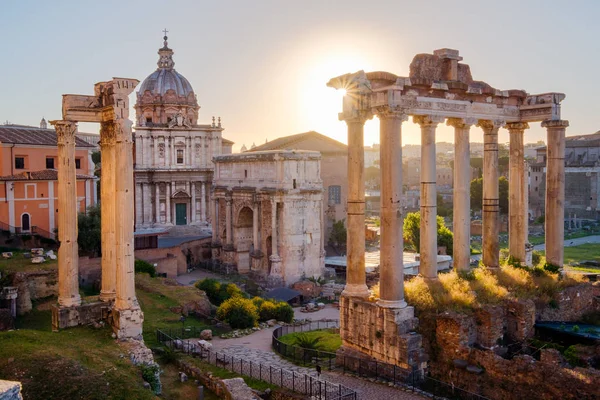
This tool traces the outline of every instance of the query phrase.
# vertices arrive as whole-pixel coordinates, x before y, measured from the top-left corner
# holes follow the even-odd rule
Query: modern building
[[[163,47],[159,49],[158,68],[141,83],[137,93],[135,129],[135,151],[136,229],[155,227],[169,227],[177,225],[209,226],[210,211],[208,207],[214,168],[212,157],[223,154],[230,154],[233,143],[221,137],[223,129],[220,118],[212,117],[212,122],[203,124],[199,122],[199,106],[196,95],[189,81],[174,69],[173,50],[169,48],[165,35]]]
[[[16,125],[0,125],[0,224],[2,229],[18,233],[33,233],[55,239],[54,231],[57,227],[58,200],[58,160],[57,135],[55,129],[47,129],[47,123],[43,118],[39,127]],[[97,204],[97,193],[94,174],[94,164],[91,159],[91,154],[94,147],[77,137],[76,142],[75,160],[77,176],[77,210],[82,213],[90,206]]]
[[[321,152],[320,175],[323,182],[324,221],[325,243],[329,239],[334,221],[346,219],[347,209],[347,146],[318,132],[310,131],[303,133],[282,137],[250,149],[248,152],[274,150],[298,150],[317,151]]]

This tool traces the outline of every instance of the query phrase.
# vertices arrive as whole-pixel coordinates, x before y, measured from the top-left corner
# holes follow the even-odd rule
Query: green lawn
[[[340,335],[335,329],[325,329],[306,332],[296,332],[281,336],[279,340],[284,343],[301,347],[300,343],[306,339],[311,341],[316,339],[315,349],[322,351],[335,353],[341,345],[342,343]]]
[[[11,272],[23,272],[39,270],[47,270],[56,269],[58,264],[56,260],[48,260],[40,264],[32,264],[30,259],[24,257],[24,252],[20,250],[13,250],[0,248],[0,252],[11,251],[13,252],[13,257],[9,259],[1,258],[0,256],[0,270],[3,276]]]
[[[578,263],[584,261],[600,261],[600,243],[589,243],[587,244],[583,244],[578,246],[564,247],[564,264],[574,263]],[[579,268],[583,268],[584,269],[591,268],[595,271],[598,270],[591,267],[576,267]],[[542,250],[541,253],[546,254]]]

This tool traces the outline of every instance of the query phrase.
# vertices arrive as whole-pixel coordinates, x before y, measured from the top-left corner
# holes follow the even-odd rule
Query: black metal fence
[[[196,329],[189,329],[181,328],[181,336],[176,334],[178,330],[170,330],[168,333],[158,328],[156,332],[158,341],[168,347],[176,351],[180,351],[202,359],[212,365],[223,368],[236,373],[264,381],[277,386],[288,389],[301,394],[311,396],[312,399],[321,400],[357,400],[357,395],[355,391],[340,384],[332,383],[311,375],[299,373],[251,361],[222,352],[215,351],[201,347],[196,340],[189,339],[196,336]]]
[[[368,361],[360,358],[312,349],[308,349],[282,342],[279,338],[284,335],[297,332],[305,332],[323,329],[339,328],[339,320],[320,320],[301,325],[279,327],[274,330],[272,338],[272,347],[276,352],[297,364],[313,367],[319,366],[322,370],[356,374],[357,376],[396,386],[403,386],[416,391],[425,391],[436,396],[442,396],[450,399],[473,400],[488,400],[486,397],[458,388],[453,385],[422,374],[414,368],[410,369],[378,361]]]

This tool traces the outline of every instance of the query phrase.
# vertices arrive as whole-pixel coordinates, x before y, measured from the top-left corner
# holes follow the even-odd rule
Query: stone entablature
[[[320,175],[320,153],[307,151],[267,151],[215,157],[215,175],[212,194],[213,206],[213,257],[228,265],[233,266],[241,273],[249,273],[273,286],[289,285],[304,277],[321,276],[324,270],[324,259],[322,227],[323,205],[322,201],[323,191]]]

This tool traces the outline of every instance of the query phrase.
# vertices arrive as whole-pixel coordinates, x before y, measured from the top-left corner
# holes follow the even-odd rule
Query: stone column
[[[259,223],[259,216],[260,212],[259,208],[260,202],[257,200],[254,201],[253,218],[253,251],[254,253],[258,253],[260,252]]]
[[[219,233],[219,199],[215,197],[214,201],[212,220],[212,241],[214,245],[218,244],[220,242]]]
[[[206,184],[203,180],[201,183],[201,221],[202,223],[206,223]]]
[[[483,196],[482,209],[483,213],[482,224],[482,247],[483,255],[482,259],[485,266],[489,268],[499,268],[499,236],[500,232],[499,217],[499,200],[498,147],[498,130],[503,125],[503,121],[497,121],[481,120],[478,125],[483,129],[484,133],[483,187]]]
[[[136,201],[135,212],[135,224],[136,226],[140,226],[144,223],[143,216],[143,194],[142,192],[143,184],[139,183],[141,184],[135,184],[135,197]]]
[[[115,181],[115,227],[116,249],[116,297],[114,309],[115,315],[115,329],[119,338],[126,337],[136,337],[141,335],[142,331],[143,314],[138,303],[135,292],[134,253],[134,236],[133,195],[134,181],[133,174],[131,129],[132,121],[125,119],[118,119],[115,123],[116,142],[115,149],[115,164],[117,173]]]
[[[453,246],[453,265],[456,270],[468,270],[470,267],[470,184],[471,178],[469,133],[471,125],[475,124],[477,120],[469,118],[467,119],[451,118],[447,120],[447,125],[454,127],[455,133],[454,173],[453,228],[454,239]]]
[[[233,240],[232,217],[232,198],[227,196],[226,201],[226,244],[229,248],[233,246]]]
[[[272,236],[271,234],[272,242],[272,253],[270,257],[271,264],[271,268],[270,275],[271,279],[280,279],[282,276],[281,259],[278,253],[278,229],[277,206],[277,200],[273,198],[271,199],[272,211]],[[280,283],[273,281],[277,284]]]
[[[165,182],[165,189],[166,201],[165,205],[166,213],[166,223],[169,224],[171,223],[171,183],[167,182]]]
[[[509,155],[509,255],[516,261],[523,263],[526,261],[526,244],[528,241],[527,226],[526,189],[526,180],[524,156],[524,131],[529,128],[528,123],[516,122],[507,124],[507,128],[510,136]]]
[[[541,125],[547,129],[547,147],[546,180],[545,214],[546,256],[547,263],[562,268],[564,261],[564,227],[565,171],[564,166],[565,144],[565,132],[569,124],[567,120],[546,120]]]
[[[155,211],[156,215],[155,219],[155,223],[159,224],[162,223],[160,215],[160,184],[157,182],[155,182]]]
[[[444,117],[438,116],[414,116],[413,121],[421,126],[421,196],[420,217],[421,221],[420,228],[420,257],[419,274],[427,279],[437,279],[437,225],[436,166],[435,131],[438,124],[444,121]]]
[[[59,120],[57,121],[50,121],[57,133],[58,151],[58,230],[60,246],[58,252],[58,278],[59,282],[58,299],[59,306],[66,307],[79,306],[81,302],[78,283],[78,271],[77,214],[77,190],[75,160],[75,143],[77,128],[76,123],[68,121]]]
[[[349,117],[345,120],[348,127],[348,195],[347,218],[347,251],[346,284],[342,295],[353,297],[368,298],[370,294],[366,285],[365,258],[365,219],[364,215],[365,201],[364,162],[364,124],[368,118],[365,116]]]
[[[401,130],[402,122],[407,120],[407,116],[404,112],[392,110],[387,106],[377,112],[380,122],[380,160],[381,182],[380,211],[381,224],[380,249],[381,258],[380,269],[380,299],[377,303],[380,307],[395,308],[403,308],[408,305],[404,300],[403,232],[402,197],[402,149]]]
[[[196,221],[196,184],[195,182],[191,182],[191,190],[190,188],[191,194],[191,224],[194,224]]]
[[[100,201],[101,211],[101,247],[102,251],[101,268],[102,272],[101,277],[101,290],[99,298],[102,301],[114,301],[116,294],[116,263],[115,240],[115,150],[116,137],[114,124],[111,122],[102,122],[100,133],[101,138],[100,142],[103,164],[101,178],[101,197]]]

